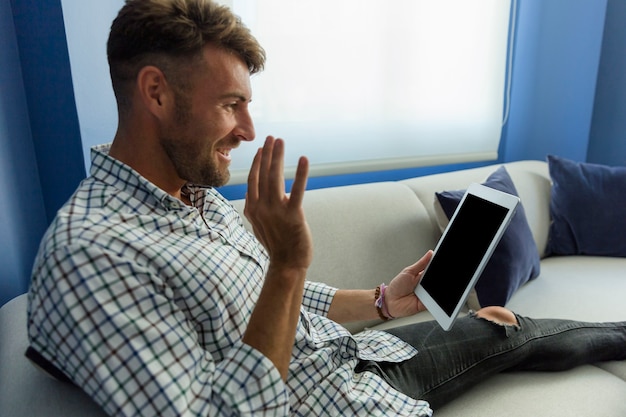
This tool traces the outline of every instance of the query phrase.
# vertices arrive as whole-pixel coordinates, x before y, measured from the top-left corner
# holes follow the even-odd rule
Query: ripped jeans
[[[427,400],[435,410],[486,378],[499,372],[531,370],[540,371],[555,371],[566,370],[579,365],[609,360],[626,359],[626,322],[616,323],[588,323],[555,319],[532,319],[516,315],[519,326],[498,324],[478,317],[473,313],[466,317],[459,318],[450,331],[443,331],[435,321],[419,323],[386,330],[415,347],[419,353],[409,360],[398,363],[362,361],[356,366],[356,372],[370,371],[379,375],[400,392],[417,399]]]

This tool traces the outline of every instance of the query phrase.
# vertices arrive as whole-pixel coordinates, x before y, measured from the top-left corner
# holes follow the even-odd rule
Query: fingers
[[[406,268],[408,272],[409,272],[414,275],[420,274],[426,267],[432,258],[433,252],[432,250],[428,250],[417,262],[410,266]]]
[[[282,199],[285,193],[284,178],[284,141],[270,136],[268,136],[260,152],[260,161],[258,169],[258,187],[259,197],[266,197],[270,199]]]
[[[431,260],[434,252],[432,251],[434,250],[428,250],[418,262],[419,263],[424,266],[421,268],[424,269],[428,264]]]
[[[284,161],[285,146],[283,139],[277,139],[272,136],[268,136],[263,147],[258,150],[253,160],[248,177],[248,184],[247,199],[250,201],[255,201],[263,197],[282,200],[285,196]],[[290,199],[290,206],[299,206],[302,202],[307,183],[309,166],[307,157],[301,157],[298,162]]]
[[[284,146],[281,140],[276,140],[273,136],[268,136],[263,147],[259,148],[256,153],[251,166],[248,177],[247,201],[252,202],[256,202],[259,198],[271,196],[270,191],[280,194],[284,194],[284,186],[278,183],[284,183],[282,170],[284,150]]]
[[[299,160],[291,196],[287,196],[285,192],[284,165],[285,146],[283,140],[268,136],[262,148],[258,150],[253,160],[248,178],[248,188],[244,213],[250,222],[256,236],[267,250],[273,265],[301,268],[307,268],[310,264],[312,257],[312,248],[311,235],[302,208],[303,197],[306,187],[308,171],[308,160],[304,157]]]
[[[432,258],[433,252],[433,250],[429,250],[413,265],[415,266],[421,270],[423,270],[428,264]]]
[[[262,154],[262,150],[258,149],[251,166],[248,177],[248,186],[246,194],[246,201],[257,201],[259,197],[259,174]]]
[[[300,157],[299,161],[291,191],[290,198],[290,206],[295,207],[301,207],[306,188],[308,175],[308,160],[304,157]]]
[[[270,172],[274,158],[273,159],[274,148],[276,140],[273,136],[268,136],[261,150],[261,158],[259,170],[259,197],[267,197],[270,190],[270,184],[276,178],[271,178]],[[280,174],[282,177],[282,172]]]

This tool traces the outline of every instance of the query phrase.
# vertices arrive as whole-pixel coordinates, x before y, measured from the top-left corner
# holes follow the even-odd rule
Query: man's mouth
[[[219,148],[218,147],[217,152],[220,156],[221,159],[226,161],[229,162],[231,161],[230,150],[231,152],[232,148]]]

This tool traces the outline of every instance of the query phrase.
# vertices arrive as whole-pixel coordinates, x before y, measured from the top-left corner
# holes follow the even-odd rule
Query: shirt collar
[[[182,201],[172,196],[149,181],[136,171],[129,166],[114,158],[109,155],[111,143],[106,144],[98,145],[91,147],[91,163],[90,173],[92,177],[116,188],[124,191],[143,202],[150,205],[159,205],[169,210],[176,210],[186,207]],[[199,190],[198,186],[186,184],[183,192],[193,197],[191,202],[198,208],[204,202],[200,195],[204,195],[206,191]]]

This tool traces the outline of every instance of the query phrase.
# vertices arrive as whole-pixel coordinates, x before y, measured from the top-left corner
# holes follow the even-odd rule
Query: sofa
[[[337,187],[307,191],[304,206],[314,239],[314,260],[307,278],[342,288],[373,288],[395,276],[403,267],[412,263],[428,250],[435,247],[445,224],[440,196],[442,191],[462,190],[472,182],[485,182],[501,165],[483,167],[419,177],[395,182],[385,182]],[[555,222],[554,181],[548,161],[520,161],[503,164],[520,197],[536,258],[540,261],[539,270],[515,284],[505,303],[507,307],[523,315],[598,321],[626,321],[626,258],[618,254],[594,255],[592,250],[577,254],[554,254],[553,227]],[[496,417],[509,416],[602,416],[611,417],[626,416],[626,360],[582,366],[566,372],[522,372],[497,375],[473,387],[466,393],[435,412],[437,417],[464,416]],[[27,346],[26,325],[26,295],[21,295],[0,308],[0,417],[29,416],[99,416],[104,414],[79,388],[50,379],[30,364],[23,354]],[[425,312],[415,316],[388,321],[369,321],[346,324],[350,331],[357,332],[365,328],[383,329],[412,322],[433,319]],[[623,230],[626,214],[622,205],[616,211],[623,216],[616,226],[610,226],[604,235]],[[589,218],[605,217],[604,212],[586,212]],[[480,304],[481,294],[475,294],[470,301]],[[243,201],[234,201],[236,209],[243,210]],[[626,235],[619,235],[618,246],[626,239]]]

